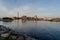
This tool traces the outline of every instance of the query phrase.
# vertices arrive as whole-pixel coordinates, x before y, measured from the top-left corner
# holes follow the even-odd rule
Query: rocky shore
[[[0,40],[38,40],[33,38],[32,38],[22,33],[19,33],[14,31],[10,29],[5,27],[6,26],[0,25]]]

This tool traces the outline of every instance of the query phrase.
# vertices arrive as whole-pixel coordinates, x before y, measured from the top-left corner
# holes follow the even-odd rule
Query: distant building
[[[53,18],[49,17],[48,16],[48,20],[51,20]]]
[[[27,20],[27,16],[22,16],[22,18],[21,16],[22,20]]]
[[[37,20],[37,16],[35,14],[34,19],[35,20]]]
[[[45,17],[44,20],[47,20],[49,18]]]
[[[27,17],[27,20],[33,20],[33,17]]]
[[[22,19],[19,17],[13,17],[13,19],[17,19],[15,20]]]
[[[17,12],[17,16],[19,19],[19,12]]]
[[[43,20],[42,16],[41,18],[40,16],[39,20]]]

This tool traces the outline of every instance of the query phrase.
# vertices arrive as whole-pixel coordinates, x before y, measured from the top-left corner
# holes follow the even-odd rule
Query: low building
[[[34,16],[34,20],[37,20],[37,16]]]
[[[44,21],[47,21],[47,17],[46,17],[42,19],[46,20]]]
[[[27,16],[22,16],[22,18],[21,16],[22,20],[27,20]]]
[[[20,17],[14,17],[12,18],[16,20],[21,19]]]
[[[44,20],[41,16],[39,19],[40,20]]]
[[[27,17],[27,20],[34,20],[33,17]]]

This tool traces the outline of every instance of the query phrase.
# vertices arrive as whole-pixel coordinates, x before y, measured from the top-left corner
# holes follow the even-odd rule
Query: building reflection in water
[[[34,28],[35,26],[34,30],[37,30],[37,22],[38,21],[34,20]]]
[[[26,20],[21,20],[22,23],[26,23],[28,21]]]
[[[12,26],[12,22],[2,22],[2,25],[8,27],[9,29],[9,25],[11,27]]]
[[[13,22],[3,22],[2,21],[3,25],[8,25],[12,23]]]
[[[34,20],[34,23],[36,23],[38,22]]]
[[[16,26],[19,27],[20,23],[19,25],[19,20],[16,20]]]

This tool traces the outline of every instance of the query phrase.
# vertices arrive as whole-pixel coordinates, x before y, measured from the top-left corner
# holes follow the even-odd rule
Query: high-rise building
[[[19,12],[17,12],[17,16],[19,19]]]

